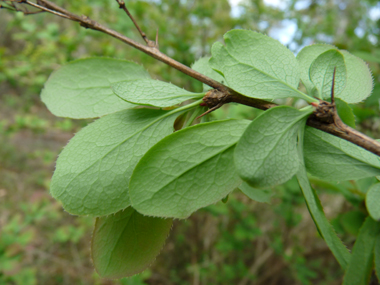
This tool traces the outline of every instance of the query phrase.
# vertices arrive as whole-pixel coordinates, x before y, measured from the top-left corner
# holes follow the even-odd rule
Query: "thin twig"
[[[154,58],[207,85],[212,87],[222,93],[223,97],[223,104],[234,102],[245,105],[264,110],[277,106],[278,105],[266,101],[245,96],[237,92],[221,83],[194,70],[173,59],[159,51],[156,47],[146,46],[139,43],[115,31],[110,29],[91,19],[86,16],[78,16],[47,0],[38,0],[38,4],[25,0],[12,0],[10,1],[22,4],[27,4],[58,16],[74,21],[79,22],[81,26],[107,34],[141,51]],[[307,120],[308,125],[346,140],[359,146],[379,156],[380,156],[380,143],[369,137],[347,126],[340,120],[338,116],[332,118],[332,122],[326,121],[326,117],[322,120],[318,110],[324,110],[324,108],[316,108],[316,111]],[[329,103],[321,100],[319,105],[329,105]],[[208,105],[211,109],[220,103],[218,103],[213,106]]]
[[[124,1],[122,0],[117,0],[115,1],[119,4],[119,8],[124,10],[125,12],[132,21],[134,24],[139,33],[143,39],[149,47],[158,47],[158,32],[156,38],[156,42],[149,40],[146,35],[141,29],[134,18],[129,11],[126,6]]]

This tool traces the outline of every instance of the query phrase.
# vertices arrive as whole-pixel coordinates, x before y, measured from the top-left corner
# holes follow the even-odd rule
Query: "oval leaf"
[[[168,107],[176,105],[190,99],[202,98],[205,93],[194,93],[187,91],[172,84],[157,80],[144,80],[124,81],[112,85],[113,92],[122,99],[131,103],[159,107]]]
[[[347,81],[346,86],[342,93],[336,95],[343,100],[348,103],[356,103],[360,102],[364,100],[371,94],[373,87],[373,80],[371,72],[369,68],[365,62],[361,59],[355,56],[344,50],[341,50],[344,57],[345,63],[347,70]]]
[[[81,215],[103,216],[116,212],[129,206],[128,183],[133,170],[139,160],[151,146],[167,135],[173,132],[173,124],[178,114],[159,110],[145,109],[131,109],[108,115],[96,121],[78,132],[61,153],[57,161],[56,169],[52,179],[51,190],[52,196],[61,201],[65,210],[72,214]]]
[[[172,223],[172,219],[166,219],[143,216],[130,207],[113,215],[106,217],[97,218],[93,234],[91,247],[93,262],[96,269],[100,276],[106,278],[119,278],[132,276],[145,270],[154,260],[161,250],[170,231]]]
[[[342,92],[346,85],[346,68],[343,56],[338,50],[330,50],[323,53],[316,58],[311,65],[309,73],[310,78],[318,92],[320,99],[325,100],[331,97],[332,84],[334,68],[336,68],[334,90],[334,94],[337,96]]]
[[[269,187],[286,182],[296,173],[299,167],[299,160],[297,148],[297,138],[298,130],[306,121],[306,117],[313,112],[309,107],[307,111],[301,111],[291,107],[285,106],[281,106],[272,108],[258,116],[248,127],[239,141],[235,150],[235,163],[239,174],[241,178],[253,187]]]
[[[314,101],[314,99],[297,90],[300,78],[298,64],[293,53],[277,41],[269,37],[262,34],[247,30],[232,30],[224,35],[225,45],[217,41],[212,47],[212,57],[210,60],[210,66],[224,76],[229,87],[246,96],[263,99],[271,99],[293,97],[303,98],[307,101]]]
[[[302,49],[297,55],[297,60],[299,64],[300,70],[300,77],[303,83],[307,90],[308,94],[313,94],[313,91],[314,85],[310,79],[309,74],[310,67],[314,60],[321,54],[329,50],[336,50],[336,47],[332,46],[333,45],[321,44],[315,44],[313,45],[307,46]]]
[[[379,157],[362,148],[342,139],[310,127],[306,127],[304,142],[304,148],[305,164],[308,172],[313,175],[325,180],[340,181],[349,180],[353,180],[380,175],[380,162]]]
[[[373,185],[366,194],[366,206],[369,213],[371,217],[375,220],[379,221],[380,219],[380,183],[376,183],[378,184]]]
[[[353,128],[357,127],[356,126],[355,121],[355,116],[351,107],[347,103],[342,100],[338,98],[335,98],[335,103],[338,114],[342,121],[347,125]]]
[[[227,120],[201,124],[178,131],[162,140],[149,150],[136,166],[130,181],[130,194],[132,206],[138,211],[147,215],[180,218],[185,218],[198,209],[219,201],[242,183],[236,172],[233,162],[233,151],[236,143],[250,121],[242,120]]]
[[[122,100],[115,95],[110,88],[111,84],[126,80],[145,79],[150,77],[147,71],[141,66],[129,61],[106,58],[88,58],[71,62],[63,66],[51,74],[42,91],[41,98],[51,112],[55,115],[61,117],[66,117],[78,119],[99,117],[108,114],[122,110],[135,107],[136,106]]]

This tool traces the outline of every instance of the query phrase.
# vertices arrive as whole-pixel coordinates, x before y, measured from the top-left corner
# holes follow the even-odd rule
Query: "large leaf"
[[[202,74],[207,76],[221,83],[226,85],[226,83],[224,77],[211,68],[209,64],[209,59],[212,57],[203,57],[199,59],[190,67],[193,69],[201,73]],[[213,88],[205,84],[203,84],[203,88],[204,90],[213,89]]]
[[[277,41],[269,37],[262,34],[247,30],[232,30],[224,35],[225,45],[217,41],[212,47],[212,57],[209,62],[211,67],[223,75],[229,87],[244,95],[251,97],[265,99],[271,99],[293,97],[302,98],[310,102],[316,100],[297,90],[300,78],[298,64],[293,53]]]
[[[239,141],[235,150],[235,163],[239,174],[241,178],[253,187],[269,187],[286,182],[297,172],[300,162],[297,149],[297,136],[299,127],[305,124],[307,116],[312,113],[312,108],[302,111],[286,106],[281,106],[272,108],[258,116],[248,127]]]
[[[129,61],[106,58],[89,58],[70,62],[51,74],[42,91],[41,98],[51,112],[56,116],[80,119],[85,118],[93,118],[116,112],[122,110],[135,107],[136,106],[122,100],[115,95],[110,88],[111,84],[122,81],[127,80],[145,79],[150,78],[148,73],[141,66]]]
[[[119,278],[131,276],[141,272],[147,268],[154,260],[163,246],[171,228],[172,223],[172,219],[166,219],[143,216],[130,207],[113,215],[97,218],[93,234],[91,247],[94,266],[101,277],[110,278]]]
[[[307,46],[302,49],[297,55],[297,60],[299,64],[300,70],[300,77],[309,94],[313,96],[313,91],[314,85],[310,79],[309,74],[310,67],[314,60],[321,54],[329,50],[336,50],[336,47],[335,47],[331,45],[323,44],[315,44],[313,45]]]
[[[332,226],[329,222],[324,213],[323,208],[319,199],[314,189],[312,188],[308,179],[306,169],[302,162],[303,152],[303,145],[304,129],[299,130],[299,144],[298,149],[301,160],[301,166],[298,171],[296,176],[298,181],[304,197],[308,208],[312,218],[320,234],[339,263],[342,268],[345,269],[349,263],[350,259],[350,253],[344,245],[336,234]]]
[[[320,55],[315,59],[311,65],[309,72],[309,76],[314,85],[318,92],[319,98],[323,100],[329,99],[331,96],[334,68],[336,68],[334,90],[334,94],[337,96],[342,92],[346,85],[346,68],[343,56],[338,50],[328,50]]]
[[[138,80],[118,82],[112,85],[112,88],[115,94],[127,102],[138,104],[159,107],[168,107],[176,105],[190,99],[202,98],[205,93],[194,93],[187,91],[172,84],[157,80],[147,79],[143,80]]]
[[[373,185],[366,194],[366,206],[369,213],[371,217],[375,220],[379,221],[380,219],[380,183],[376,183],[378,184]]]
[[[241,182],[236,172],[233,162],[233,153],[235,145],[250,121],[242,120],[226,120],[200,124],[178,131],[162,140],[148,151],[136,166],[130,181],[130,194],[132,206],[138,211],[146,215],[180,218],[185,218],[198,209],[219,201],[238,186]]]
[[[322,179],[335,181],[352,180],[380,175],[380,162],[379,157],[366,150],[347,141],[310,127],[306,127],[304,145],[305,164],[308,172]]]
[[[346,270],[343,282],[344,285],[364,285],[368,284],[372,271],[373,266],[375,241],[379,239],[380,229],[380,224],[372,219],[373,218],[368,217],[361,228],[358,236],[353,248],[351,257],[350,262]]]
[[[130,205],[128,190],[129,179],[136,164],[148,149],[164,137],[173,132],[173,124],[178,114],[175,109],[170,112],[148,109],[132,109],[118,112],[101,118],[78,132],[61,153],[57,161],[56,169],[52,179],[51,194],[63,203],[65,210],[72,214],[81,215],[103,216],[116,212]]]

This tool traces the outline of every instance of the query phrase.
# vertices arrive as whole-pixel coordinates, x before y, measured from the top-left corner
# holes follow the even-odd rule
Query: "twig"
[[[136,21],[127,8],[124,1],[122,0],[117,0],[115,1],[119,4],[119,8],[124,10],[125,12],[132,21],[143,39],[149,47],[153,47],[158,48],[158,30],[157,33],[156,38],[156,42],[149,40],[144,32],[143,33],[141,29],[139,26]]]
[[[247,97],[237,92],[217,81],[204,75],[173,59],[159,51],[155,46],[143,45],[93,20],[86,16],[79,16],[68,11],[47,0],[38,0],[38,4],[27,0],[9,0],[12,2],[29,5],[61,17],[74,21],[79,22],[81,26],[107,34],[141,51],[154,58],[207,85],[212,87],[218,91],[221,100],[213,105],[206,104],[209,108],[219,107],[230,102],[234,102],[245,105],[264,110],[277,106],[277,105],[263,100]],[[334,112],[329,111],[333,116],[327,117],[320,116],[320,112],[326,112],[328,106],[331,110],[331,103],[321,100],[314,113],[306,120],[308,125],[346,140],[359,146],[379,156],[380,156],[380,143],[369,137],[345,125],[340,119],[335,110]],[[141,35],[146,35],[138,28]],[[135,24],[136,28],[139,25]]]

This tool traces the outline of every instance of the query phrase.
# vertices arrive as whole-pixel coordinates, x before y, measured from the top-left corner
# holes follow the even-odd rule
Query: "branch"
[[[93,20],[86,16],[79,16],[68,11],[47,0],[39,0],[35,3],[28,0],[10,0],[10,2],[29,5],[49,13],[77,22],[83,27],[105,33],[133,47],[158,60],[201,82],[216,89],[217,92],[212,95],[216,97],[207,104],[207,97],[211,93],[207,93],[204,99],[208,107],[216,109],[225,104],[233,102],[264,110],[277,106],[278,105],[263,100],[247,97],[237,92],[213,79],[206,76],[171,58],[158,50],[157,45],[157,33],[156,42],[148,40],[135,21],[125,6],[124,1],[118,1],[119,7],[126,12],[133,22],[146,43],[147,47]],[[347,126],[342,122],[337,114],[334,102],[330,103],[324,101],[320,101],[316,108],[314,113],[308,118],[307,125],[316,128],[353,143],[379,156],[380,156],[380,143],[373,139]],[[320,112],[326,112],[326,108],[330,109],[328,119],[322,117]],[[153,47],[150,43],[154,43]],[[17,10],[23,12],[22,10]]]

